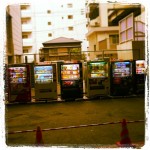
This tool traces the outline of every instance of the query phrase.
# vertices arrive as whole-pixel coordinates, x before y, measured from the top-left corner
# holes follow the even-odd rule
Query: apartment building
[[[87,10],[88,28],[88,32],[86,35],[89,42],[90,59],[109,57],[113,59],[143,59],[144,55],[144,44],[145,32],[144,25],[145,27],[144,20],[144,11],[145,13],[144,7],[139,4],[135,4],[109,3],[100,3],[100,1],[99,0],[95,1],[88,0],[86,6]]]
[[[23,54],[25,59],[25,55],[28,59],[28,62],[39,61],[39,51],[43,45],[42,44],[43,42],[53,40],[53,39],[61,37],[72,38],[82,41],[82,51],[87,50],[87,43],[85,35],[87,31],[86,26],[85,6],[85,2],[84,0],[78,1],[70,0],[60,1],[57,0],[53,1],[47,1],[29,4],[25,3],[20,4],[21,8],[21,17],[22,27],[23,49]]]
[[[8,64],[21,63],[22,61],[22,57],[21,57],[23,52],[22,47],[22,35],[21,22],[20,5],[14,4],[15,5],[10,5],[6,7],[6,40],[6,48],[5,59],[5,63]]]
[[[101,58],[102,58],[104,54],[105,57],[117,57],[117,53],[115,50],[117,49],[117,45],[119,42],[119,29],[118,25],[112,25],[114,26],[109,25],[108,17],[109,11],[108,13],[108,9],[112,7],[112,4],[103,3],[97,2],[87,1],[87,16],[88,22],[87,26],[88,28],[88,32],[86,35],[89,42],[89,51],[90,51],[89,55],[90,59]]]

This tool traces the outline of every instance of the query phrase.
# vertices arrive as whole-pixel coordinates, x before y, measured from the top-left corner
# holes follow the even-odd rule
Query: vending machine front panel
[[[136,60],[135,63],[135,71],[136,69],[135,73],[136,71],[135,78],[135,93],[138,94],[144,94],[145,92],[145,72],[146,68],[145,65],[145,61],[143,60]]]
[[[57,99],[57,91],[56,74],[56,65],[38,65],[34,66],[35,85],[35,99],[38,100],[46,100]]]
[[[30,102],[31,100],[31,92],[30,77],[29,66],[27,65],[19,65],[19,64],[15,66],[13,65],[9,65],[8,70],[9,78],[8,76],[9,88],[8,96],[9,98],[9,102]]]
[[[134,85],[133,70],[133,62],[131,61],[119,61],[115,62],[112,62],[111,65],[111,88],[110,86],[111,91],[111,95],[116,96],[125,96],[133,94],[134,90],[133,83]]]
[[[109,67],[108,62],[102,61],[91,61],[93,62],[88,62],[87,65],[87,73],[88,71],[87,78],[87,96],[89,97],[99,95],[108,95],[109,85],[109,75],[108,71]]]
[[[70,64],[63,63],[65,64],[61,64],[61,74],[60,72],[61,76],[61,95],[62,99],[73,99],[80,98],[82,97],[83,89],[82,68],[82,63],[68,63]]]

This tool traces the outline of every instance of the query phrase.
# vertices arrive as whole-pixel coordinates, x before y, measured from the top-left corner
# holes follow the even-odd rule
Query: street
[[[135,97],[133,98],[105,99],[97,100],[83,101],[61,102],[38,103],[24,104],[16,104],[6,105],[6,132],[29,130],[36,129],[38,125],[43,129],[62,127],[84,125],[98,123],[122,121],[122,119],[126,119],[128,121],[141,120],[145,120],[144,97]],[[121,124],[113,124],[111,125],[97,126],[77,128],[61,130],[49,131],[43,131],[43,137],[45,146],[58,145],[66,145],[87,146],[95,147],[99,145],[113,145],[120,140]],[[8,146],[17,145],[25,145],[25,146],[29,145],[34,146],[35,144],[35,132],[26,132],[24,133],[6,134],[6,141]],[[133,143],[144,142],[145,122],[140,122],[138,123],[134,123],[128,124],[129,135]]]

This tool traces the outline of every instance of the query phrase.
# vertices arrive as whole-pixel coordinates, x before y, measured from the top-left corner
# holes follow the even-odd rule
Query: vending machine
[[[74,100],[78,98],[83,98],[83,75],[82,66],[82,62],[69,62],[67,63],[61,63],[60,66],[60,78],[61,94],[61,98],[67,100]]]
[[[135,67],[134,65],[135,71],[135,94],[144,94],[145,92],[145,72],[146,68],[145,64],[145,60],[135,60]]]
[[[110,68],[109,61],[99,60],[101,61],[91,61],[87,62],[87,67],[85,75],[86,75],[85,81],[86,83],[86,90],[87,96],[88,98],[93,97],[101,96],[105,96],[109,95],[110,85],[109,70]]]
[[[43,64],[39,65],[35,65],[34,68],[34,72],[35,88],[35,97],[36,101],[41,100],[56,100],[57,98],[57,91],[56,74],[56,65],[54,64]]]
[[[110,75],[110,95],[113,96],[126,96],[134,94],[134,85],[133,68],[133,61],[113,61],[111,62]]]
[[[15,64],[13,65],[8,65],[8,102],[31,102],[31,93],[30,76],[30,69],[29,65],[25,64]]]

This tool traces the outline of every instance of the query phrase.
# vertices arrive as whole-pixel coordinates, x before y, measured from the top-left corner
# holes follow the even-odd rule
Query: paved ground
[[[62,102],[38,103],[24,104],[20,104],[6,105],[6,132],[27,130],[31,130],[35,129],[39,125],[43,129],[62,127],[83,125],[97,123],[113,122],[120,121],[124,118],[128,121],[139,120],[145,120],[145,105],[143,97],[136,97],[132,98],[107,99],[84,101]],[[121,124],[115,124],[111,125],[95,126],[92,127],[78,128],[62,130],[48,131],[43,131],[43,137],[45,146],[58,145],[69,145],[76,147],[80,146],[101,147],[116,147],[115,143],[120,140]],[[6,134],[6,142],[8,146],[17,145],[29,145],[34,146],[35,142],[35,132],[26,132],[28,133]],[[145,127],[144,121],[139,123],[128,124],[128,128],[130,137],[133,143],[139,143],[140,147],[144,143]]]

